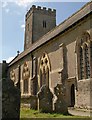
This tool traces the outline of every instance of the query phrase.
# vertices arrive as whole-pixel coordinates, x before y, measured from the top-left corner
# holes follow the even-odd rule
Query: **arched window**
[[[84,70],[83,57],[83,50],[81,46],[80,48],[80,79],[83,79],[84,77]]]
[[[78,57],[77,56],[78,66],[78,75],[80,80],[85,79],[87,79],[91,77],[92,71],[92,66],[91,68],[92,64],[92,45],[91,38],[89,32],[84,32],[86,33],[83,33],[80,39],[77,39],[76,50]]]
[[[44,85],[48,86],[49,88],[49,77],[50,65],[50,61],[47,54],[45,53],[44,53],[41,58],[40,61],[40,87]]]
[[[85,52],[85,64],[86,74],[86,78],[89,78],[90,76],[90,71],[89,58],[89,54],[88,47],[89,46],[85,45],[85,50],[84,48]]]
[[[90,43],[90,76],[92,79],[92,40]]]

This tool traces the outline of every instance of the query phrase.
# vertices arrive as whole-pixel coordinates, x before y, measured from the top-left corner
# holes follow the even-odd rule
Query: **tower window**
[[[46,21],[43,21],[43,28],[46,28]]]

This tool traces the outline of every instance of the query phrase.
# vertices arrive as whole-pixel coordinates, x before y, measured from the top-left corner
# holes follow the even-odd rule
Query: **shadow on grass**
[[[61,115],[68,116],[74,116],[67,111],[66,113],[56,112],[54,111],[50,112],[42,111],[41,108],[38,112],[38,115],[40,113],[44,113],[53,115],[54,114],[59,115],[63,114]]]

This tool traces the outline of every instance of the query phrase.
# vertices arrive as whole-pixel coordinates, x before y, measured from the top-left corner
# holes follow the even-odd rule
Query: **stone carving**
[[[54,92],[57,97],[57,99],[55,105],[55,112],[62,113],[64,114],[68,112],[68,109],[66,100],[66,96],[64,95],[66,95],[65,90],[65,88],[61,82],[60,84],[56,84],[58,85],[54,88]]]
[[[14,68],[10,73],[10,78],[14,83],[15,85],[16,80]]]
[[[25,62],[23,68],[23,80],[27,80],[30,76],[30,73],[27,62]]]
[[[38,93],[38,109],[42,111],[43,112],[52,112],[53,108],[52,110],[52,101],[53,95],[50,90],[45,84],[44,87],[43,85]]]

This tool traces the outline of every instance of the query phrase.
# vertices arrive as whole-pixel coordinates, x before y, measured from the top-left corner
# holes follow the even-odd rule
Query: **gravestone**
[[[8,118],[7,119],[13,118],[14,120],[16,118],[18,120],[20,116],[20,90],[16,87],[14,85],[13,81],[7,79],[3,79],[2,82],[2,118],[4,119]]]
[[[2,85],[2,119],[7,119],[7,120],[11,119],[15,119],[19,120],[20,116],[20,89],[16,86],[15,88],[14,83],[14,82],[8,78],[7,70],[8,66],[8,64],[4,61],[2,64],[2,79],[1,77]]]
[[[38,109],[42,112],[52,112],[53,110],[52,105],[52,101],[53,95],[49,88],[45,85],[44,86],[43,85],[38,93],[38,102],[39,100],[38,105]]]
[[[30,109],[34,109],[37,110],[37,96],[33,95],[35,96],[30,96]]]
[[[55,106],[55,112],[64,114],[68,113],[68,108],[66,100],[65,88],[63,84],[61,82],[60,84],[56,84],[58,85],[54,88],[54,92],[57,97],[57,98],[54,108]]]

